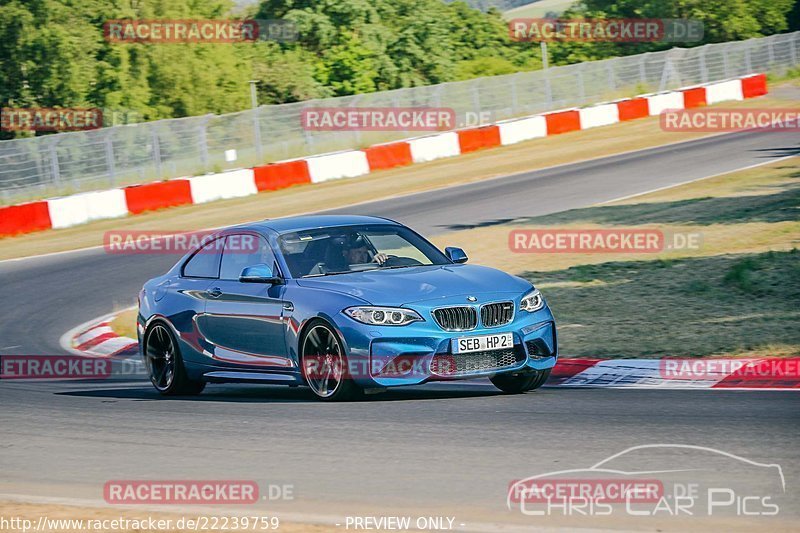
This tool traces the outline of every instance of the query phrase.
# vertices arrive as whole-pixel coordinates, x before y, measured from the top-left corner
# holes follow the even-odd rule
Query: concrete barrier
[[[111,189],[111,190],[91,192],[84,194],[88,217],[89,221],[123,217],[129,214],[125,193],[123,189]]]
[[[307,161],[300,159],[261,166],[253,168],[256,187],[258,191],[277,190],[299,184],[309,184],[311,181]]]
[[[682,92],[666,92],[646,96],[647,97],[649,112],[649,116],[656,116],[667,110],[673,109],[677,110],[684,109],[684,98]]]
[[[624,121],[633,120],[649,116],[649,111],[648,100],[645,98],[632,98],[617,102],[620,121]]]
[[[566,133],[572,131],[576,131],[581,129],[580,114],[578,110],[574,109],[544,114],[547,125],[547,134],[552,135]]]
[[[48,206],[50,219],[52,224],[52,228],[56,229],[69,227],[85,223],[89,221],[89,215],[84,194],[68,196],[48,200]]]
[[[619,114],[617,104],[605,104],[579,109],[581,129],[587,129],[614,124],[619,122]]]
[[[483,127],[461,130],[457,131],[459,141],[460,151],[462,154],[486,148],[498,146],[501,144],[500,133],[498,126],[492,125]]]
[[[394,143],[382,144],[369,147],[364,150],[366,154],[370,170],[375,171],[413,164],[411,148],[408,142],[396,142]]]
[[[191,204],[192,199],[190,182],[184,178],[127,187],[124,190],[128,210],[130,214],[135,214],[170,207]]]
[[[739,101],[744,99],[742,88],[742,83],[740,79],[736,79],[723,82],[710,84],[706,88],[706,97],[708,105],[712,105],[720,102],[729,101]]]
[[[257,194],[253,169],[242,169],[238,170],[189,178],[193,203],[198,204],[217,200],[241,197]]]
[[[426,162],[442,158],[460,155],[460,146],[458,136],[455,132],[448,132],[440,134],[408,140],[414,164],[415,163]]]
[[[547,126],[545,117],[541,115],[501,122],[498,124],[501,142],[502,145],[508,145],[536,138],[547,136]]]
[[[358,150],[354,150],[306,158],[312,183],[318,183],[330,180],[344,178],[355,177],[368,174],[370,170],[366,154],[362,151]]]
[[[742,86],[742,90],[744,98],[751,98],[765,95],[768,93],[767,78],[765,74],[758,74],[753,76],[748,77],[741,80]]]
[[[696,87],[683,90],[682,92],[684,99],[684,108],[688,109],[705,106],[707,105],[706,91],[705,87]]]
[[[25,204],[0,207],[0,236],[10,236],[52,228],[47,200]]]

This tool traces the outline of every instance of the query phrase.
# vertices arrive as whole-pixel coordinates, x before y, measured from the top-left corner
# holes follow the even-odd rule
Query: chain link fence
[[[713,44],[688,49],[674,48],[670,50],[472,80],[368,94],[261,107],[237,113],[164,120],[0,142],[0,200],[5,203],[46,196],[219,171],[340,150],[361,148],[374,144],[422,134],[413,132],[307,131],[301,125],[302,109],[312,107],[453,107],[460,126],[468,126],[644,93],[665,90],[759,72],[781,73],[797,65],[800,54],[800,32],[736,42]]]

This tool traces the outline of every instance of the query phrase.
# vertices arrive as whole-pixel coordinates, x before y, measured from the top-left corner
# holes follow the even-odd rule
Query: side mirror
[[[261,283],[274,284],[278,283],[282,280],[273,274],[272,270],[267,264],[259,264],[244,268],[238,280],[243,283]]]
[[[462,248],[455,247],[446,247],[445,252],[446,256],[454,263],[465,263],[468,261],[468,257]]]

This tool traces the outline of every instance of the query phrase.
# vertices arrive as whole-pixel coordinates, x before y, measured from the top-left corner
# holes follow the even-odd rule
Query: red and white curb
[[[126,358],[138,355],[138,340],[122,336],[114,332],[110,326],[111,322],[122,312],[118,311],[92,320],[80,325],[65,333],[61,338],[60,343],[62,348],[75,355],[109,358]]]
[[[560,358],[547,383],[547,387],[584,388],[648,388],[671,389],[800,390],[800,358],[705,358],[683,359],[678,358],[636,359]],[[116,312],[90,321],[67,332],[61,339],[61,346],[75,355],[112,358],[129,358],[138,355],[138,345],[135,339],[118,335],[108,326],[120,312]]]
[[[744,390],[757,389],[800,390],[800,358],[749,357],[745,358],[710,358],[608,359],[577,359],[561,358],[553,370],[548,385],[553,386],[581,388],[650,388],[673,389],[735,389]]]
[[[762,73],[654,94],[648,94],[581,108],[572,108],[498,122],[479,127],[445,132],[368,147],[362,150],[349,150],[278,162],[256,167],[90,192],[9,206],[0,207],[0,237],[51,229],[66,228],[98,220],[117,218],[175,206],[196,204],[254,195],[263,191],[277,190],[300,184],[315,184],[331,180],[362,176],[382,170],[461,155],[484,149],[514,144],[528,140],[614,124],[660,114],[666,110],[690,109],[730,101],[739,101],[764,95],[768,92],[766,76]]]

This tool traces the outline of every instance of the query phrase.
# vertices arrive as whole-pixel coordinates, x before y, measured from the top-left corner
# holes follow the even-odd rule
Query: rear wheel
[[[361,395],[362,389],[355,384],[349,376],[347,358],[341,343],[333,329],[323,321],[316,321],[309,326],[304,335],[301,342],[301,363],[304,376],[308,385],[319,399],[327,401],[345,401],[355,399]]]
[[[536,371],[514,372],[499,374],[491,378],[491,382],[499,389],[504,392],[510,394],[517,394],[536,389],[542,386],[547,380],[551,371],[550,369]]]
[[[149,328],[144,338],[144,360],[152,385],[163,395],[192,395],[199,394],[205,388],[205,382],[192,380],[188,378],[177,343],[169,328],[163,323],[158,322]]]

